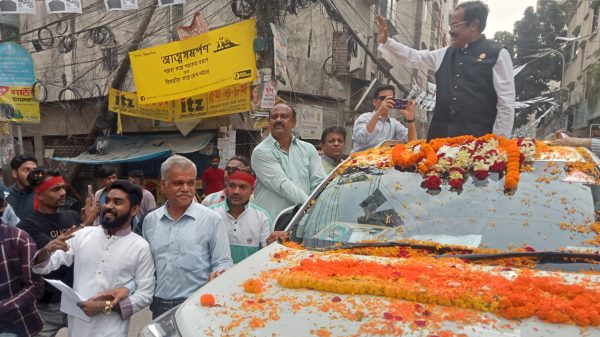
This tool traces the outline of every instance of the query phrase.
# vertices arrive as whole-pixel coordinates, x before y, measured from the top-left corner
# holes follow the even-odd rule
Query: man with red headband
[[[261,248],[277,240],[283,241],[287,239],[287,234],[284,232],[272,232],[272,221],[270,216],[267,211],[249,201],[250,197],[253,193],[256,180],[255,175],[251,168],[246,167],[238,169],[234,169],[229,173],[225,182],[225,192],[226,200],[210,207],[218,213],[224,221],[228,234],[232,259],[235,264],[256,252]]]
[[[98,210],[94,203],[88,200],[90,204],[86,206],[86,215],[84,220],[78,212],[70,210],[60,210],[65,201],[66,192],[64,179],[57,170],[39,167],[32,170],[27,177],[28,183],[34,190],[34,211],[31,216],[21,221],[17,227],[27,232],[34,240],[38,248],[41,248],[64,233],[73,226],[77,226],[81,224],[88,225],[92,224],[97,215]],[[46,282],[44,292],[36,304],[44,322],[43,330],[36,336],[44,337],[55,336],[60,329],[67,326],[67,316],[60,311],[61,292]],[[73,267],[64,266],[47,275],[46,278],[60,280],[69,285],[73,286]]]

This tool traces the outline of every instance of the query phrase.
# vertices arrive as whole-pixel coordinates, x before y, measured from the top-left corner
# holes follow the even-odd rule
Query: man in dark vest
[[[431,51],[412,49],[390,38],[383,17],[377,17],[379,50],[390,60],[398,59],[403,65],[410,67],[424,67],[436,71],[436,83],[437,87],[436,104],[427,137],[428,139],[466,135],[480,136],[492,132],[501,136],[510,137],[514,120],[515,91],[511,57],[507,50],[486,38],[482,33],[486,26],[488,7],[479,1],[469,1],[458,4],[450,18],[449,32],[451,39],[451,46]]]

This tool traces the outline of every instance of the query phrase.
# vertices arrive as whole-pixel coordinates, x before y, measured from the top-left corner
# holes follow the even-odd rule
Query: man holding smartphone
[[[373,98],[373,104],[375,107],[375,111],[365,113],[358,117],[354,124],[352,140],[353,140],[353,146],[352,153],[356,152],[366,150],[374,147],[386,140],[399,140],[404,142],[416,140],[416,128],[414,122],[414,101],[408,101],[405,107],[402,101],[394,97],[395,95],[395,88],[391,85],[382,85],[375,90]],[[389,117],[390,111],[395,108],[400,110],[405,117],[406,126],[395,119]]]

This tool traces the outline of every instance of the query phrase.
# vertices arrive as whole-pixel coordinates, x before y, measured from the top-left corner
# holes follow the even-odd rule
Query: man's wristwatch
[[[411,123],[415,122],[415,119],[405,119],[406,124],[407,123]]]
[[[105,306],[103,310],[103,313],[107,315],[111,314],[112,310],[111,301],[106,301],[105,304]]]

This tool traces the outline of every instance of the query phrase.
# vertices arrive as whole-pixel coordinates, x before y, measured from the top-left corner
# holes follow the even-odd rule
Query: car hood
[[[277,284],[277,272],[298,265],[301,260],[310,257],[320,257],[327,258],[331,256],[324,253],[290,248],[277,244],[271,244],[238,264],[194,293],[176,312],[177,325],[182,337],[203,336],[355,336],[374,335],[430,336],[524,336],[528,337],[543,336],[600,336],[600,329],[593,327],[584,328],[573,325],[547,323],[538,319],[507,320],[493,314],[459,308],[438,306],[369,295],[348,295],[301,289],[286,289]],[[263,281],[263,290],[260,294],[249,293],[244,290],[244,281],[259,278]],[[534,273],[559,275],[571,283],[581,281],[581,274],[537,272]],[[210,307],[202,306],[199,300],[202,294],[213,294],[217,305]],[[373,259],[390,262],[397,259],[352,255],[357,259]],[[390,315],[390,306],[402,311],[402,315]],[[515,271],[506,271],[501,273],[508,278],[515,276]],[[594,283],[600,282],[598,276],[590,276]]]

